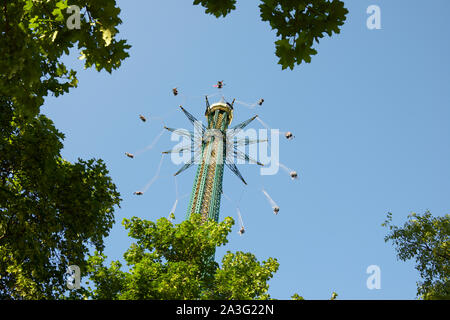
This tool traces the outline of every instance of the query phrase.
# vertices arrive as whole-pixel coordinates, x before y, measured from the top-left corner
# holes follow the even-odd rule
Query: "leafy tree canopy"
[[[123,256],[130,271],[121,271],[122,264],[118,261],[113,261],[108,268],[104,265],[106,256],[98,252],[89,258],[89,273],[94,289],[84,289],[86,296],[95,299],[270,299],[268,281],[278,269],[279,265],[276,259],[270,258],[260,263],[253,254],[240,252],[224,254],[220,268],[213,258],[216,248],[228,242],[227,237],[234,222],[229,216],[219,224],[212,220],[203,221],[200,215],[195,214],[189,219],[174,225],[170,219],[160,218],[156,223],[138,218],[124,219],[123,224],[129,231],[129,236],[136,240]]]
[[[93,159],[85,161],[80,159],[74,164],[62,159],[60,153],[64,136],[53,125],[52,121],[42,115],[25,122],[14,116],[11,102],[1,99],[0,104],[0,299],[52,299],[60,297],[66,289],[64,273],[69,265],[75,264],[84,269],[88,247],[92,246],[98,250],[103,250],[104,246],[103,239],[108,233],[114,222],[114,206],[119,204],[120,198],[102,160]]]
[[[418,287],[417,294],[420,298],[427,299],[450,299],[450,215],[446,215],[442,217],[433,217],[428,210],[422,215],[412,213],[409,217],[408,221],[401,227],[392,225],[392,214],[388,213],[387,220],[382,224],[389,229],[389,234],[385,237],[385,241],[392,241],[396,249],[398,258],[404,261],[415,258],[417,268],[423,281],[417,283]]]
[[[206,8],[205,11],[207,14],[211,14],[218,18],[222,16],[223,17],[224,17],[231,12],[231,11],[236,9],[236,0],[194,0],[193,4],[195,5],[199,5],[199,4]]]
[[[262,21],[267,21],[273,30],[276,30],[276,34],[279,39],[275,43],[276,50],[275,53],[279,59],[279,63],[283,69],[289,68],[292,70],[296,64],[300,65],[303,61],[310,64],[311,60],[311,56],[317,54],[317,50],[313,48],[315,42],[319,44],[319,39],[323,38],[325,34],[331,37],[333,33],[340,34],[340,27],[344,24],[348,10],[344,7],[344,3],[339,0],[261,0],[259,7]],[[217,17],[224,17],[235,9],[236,0],[194,0],[194,5],[200,4],[207,9],[204,11]]]
[[[117,40],[115,36],[118,32],[117,27],[122,21],[119,17],[120,10],[116,5],[115,0],[70,0],[70,4],[65,0],[0,0],[0,54],[2,58],[0,62],[0,96],[10,97],[17,112],[30,118],[39,113],[39,109],[48,94],[59,95],[68,92],[70,88],[77,86],[76,72],[68,68],[62,61],[63,56],[69,54],[69,50],[76,45],[85,60],[85,69],[94,66],[99,71],[103,69],[109,72],[119,67],[121,63],[128,55],[127,51],[130,47],[125,40]],[[68,8],[74,5],[80,9],[80,20],[79,29],[71,28],[77,13]]]

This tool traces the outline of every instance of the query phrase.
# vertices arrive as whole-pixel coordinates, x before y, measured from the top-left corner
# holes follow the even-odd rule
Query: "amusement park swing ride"
[[[222,195],[228,200],[232,201],[222,190],[224,170],[224,166],[228,167],[246,186],[247,184],[236,165],[234,159],[240,159],[260,166],[264,165],[241,150],[243,146],[269,141],[259,139],[239,138],[238,133],[256,119],[266,130],[271,128],[257,116],[257,115],[230,128],[233,117],[235,103],[245,106],[251,109],[262,106],[264,99],[259,99],[256,103],[250,104],[234,100],[230,103],[223,98],[218,102],[210,104],[207,94],[205,98],[206,104],[205,116],[207,120],[207,127],[200,122],[182,106],[179,107],[194,127],[195,132],[170,128],[164,125],[164,129],[153,141],[150,146],[136,153],[125,152],[126,156],[131,159],[143,152],[152,148],[160,138],[164,131],[186,136],[191,140],[189,144],[174,148],[163,153],[155,175],[147,185],[141,190],[133,192],[138,196],[142,196],[158,177],[165,154],[185,152],[191,152],[191,157],[174,175],[176,176],[197,163],[197,169],[190,198],[187,214],[187,218],[194,213],[200,213],[203,220],[212,219],[218,222]],[[279,214],[280,208],[263,187],[261,191],[271,206],[275,215]],[[236,210],[240,227],[238,233],[242,236],[246,231],[239,206],[236,203]],[[279,167],[288,173],[293,180],[298,178],[297,172],[278,162]],[[179,200],[178,191],[178,186],[175,179],[176,187],[176,200],[170,213],[174,213]],[[281,133],[288,140],[292,140],[295,136],[290,131]],[[225,85],[223,81],[219,81],[213,86],[220,91]],[[180,94],[178,88],[173,88],[171,93],[175,96]],[[139,119],[143,122],[148,121],[144,115],[140,114]]]

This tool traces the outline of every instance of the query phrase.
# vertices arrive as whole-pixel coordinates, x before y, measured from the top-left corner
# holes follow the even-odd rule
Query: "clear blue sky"
[[[159,121],[140,122],[138,114],[160,116],[171,113],[164,121],[168,126],[190,128],[187,120],[177,107],[180,103],[201,120],[204,110],[203,95],[216,92],[212,85],[218,80],[225,80],[225,97],[253,103],[262,96],[266,101],[261,108],[250,110],[240,106],[235,111],[235,124],[258,113],[271,127],[292,131],[296,137],[293,141],[281,140],[280,162],[298,171],[299,179],[293,182],[283,170],[275,176],[260,176],[257,168],[251,165],[240,165],[240,170],[248,182],[240,206],[247,232],[239,237],[237,223],[225,248],[220,248],[215,256],[221,257],[226,250],[252,252],[261,260],[276,257],[281,267],[270,282],[270,293],[274,298],[287,299],[296,291],[307,299],[328,299],[335,290],[341,299],[414,299],[419,278],[413,262],[397,261],[392,245],[383,241],[386,230],[380,226],[390,210],[396,224],[403,224],[410,212],[422,213],[428,209],[435,215],[449,214],[450,172],[450,90],[449,0],[422,1],[400,0],[393,1],[361,0],[344,1],[350,12],[340,34],[322,40],[311,63],[298,66],[293,71],[281,69],[274,54],[275,33],[259,18],[258,1],[239,0],[236,10],[222,20],[205,14],[202,7],[192,5],[192,1],[121,1],[117,3],[122,9],[121,37],[133,45],[130,58],[112,75],[84,69],[76,54],[69,63],[78,70],[79,87],[63,97],[48,99],[42,109],[66,136],[62,154],[67,160],[103,158],[124,200],[116,213],[116,223],[106,242],[106,253],[110,259],[120,259],[130,243],[126,230],[121,226],[122,219],[134,216],[152,220],[168,215],[175,200],[174,172],[180,169],[165,158],[159,178],[142,197],[133,196],[133,192],[141,188],[153,177],[160,160],[160,152],[169,149],[175,144],[167,132],[153,149],[132,160],[123,155],[148,146],[160,132],[162,125]],[[236,201],[245,187],[227,168],[224,180],[224,192]],[[382,30],[368,30],[366,8],[373,3],[381,7]],[[381,290],[366,289],[366,268],[373,264],[381,267]],[[192,168],[178,177],[179,195],[190,193],[196,168]],[[276,217],[260,190],[263,185],[282,209]],[[237,222],[235,206],[223,198],[220,217],[233,216]],[[178,203],[175,222],[184,220],[188,202],[186,197]],[[192,99],[175,98],[171,93],[173,86]],[[262,128],[256,121],[252,127]]]

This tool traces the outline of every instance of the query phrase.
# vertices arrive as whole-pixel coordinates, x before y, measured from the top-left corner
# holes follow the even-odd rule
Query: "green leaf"
[[[300,65],[303,61],[310,64],[311,60],[311,56],[317,54],[317,51],[313,48],[314,42],[319,43],[318,39],[323,37],[325,33],[332,37],[333,33],[340,33],[340,27],[346,19],[347,9],[345,9],[342,1],[336,0],[331,1],[325,0],[318,0],[314,1],[306,0],[289,1],[283,0],[262,0],[259,6],[261,19],[267,21],[280,39],[275,42],[276,51],[275,52],[283,69],[289,68],[292,70],[296,64]]]

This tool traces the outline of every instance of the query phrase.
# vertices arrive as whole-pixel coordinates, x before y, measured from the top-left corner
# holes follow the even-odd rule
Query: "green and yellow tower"
[[[193,213],[201,214],[204,220],[208,219],[212,219],[218,222],[221,201],[224,166],[225,165],[234,173],[239,177],[244,184],[246,183],[235,164],[233,160],[237,158],[260,165],[263,165],[238,149],[241,146],[261,142],[259,139],[236,139],[239,132],[258,116],[255,116],[231,128],[229,126],[233,118],[233,109],[234,101],[230,103],[224,100],[210,105],[206,96],[206,108],[205,115],[207,119],[207,126],[203,125],[191,114],[180,105],[180,108],[197,130],[195,132],[165,127],[169,131],[190,137],[191,142],[191,146],[182,146],[163,153],[176,153],[183,152],[190,149],[192,153],[191,158],[182,168],[175,173],[175,176],[182,172],[194,164],[198,164],[198,166],[194,182],[187,213],[187,219]]]
[[[233,105],[225,102],[219,102],[212,105],[207,104],[205,115],[207,119],[208,126],[206,132],[203,137],[199,164],[194,182],[187,214],[189,218],[191,213],[198,213],[202,215],[203,219],[209,218],[218,221],[220,208],[224,167],[226,160],[226,131],[232,120],[233,114]]]

